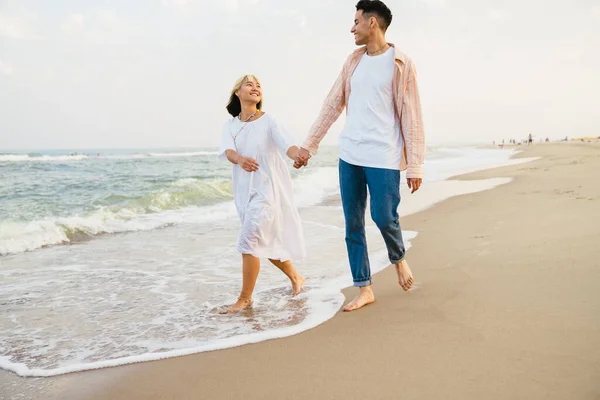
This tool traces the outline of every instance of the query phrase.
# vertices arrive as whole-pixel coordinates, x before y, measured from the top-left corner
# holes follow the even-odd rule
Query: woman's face
[[[242,103],[247,102],[257,104],[261,101],[262,97],[262,91],[260,83],[254,79],[250,79],[246,78],[243,82],[241,87],[236,93]]]

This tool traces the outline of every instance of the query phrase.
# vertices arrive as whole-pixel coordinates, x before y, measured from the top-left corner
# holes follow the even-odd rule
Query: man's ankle
[[[363,286],[359,288],[359,293],[362,294],[373,294],[372,285],[366,285],[368,286]]]

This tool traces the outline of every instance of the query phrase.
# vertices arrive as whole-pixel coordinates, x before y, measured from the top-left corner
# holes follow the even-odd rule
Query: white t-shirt
[[[362,57],[351,78],[351,88],[345,126],[339,138],[340,158],[350,164],[361,166],[399,170],[402,157],[402,137],[400,133],[400,124],[395,114],[392,83],[395,59],[394,50],[391,46],[385,53],[375,56],[369,56],[365,53]]]

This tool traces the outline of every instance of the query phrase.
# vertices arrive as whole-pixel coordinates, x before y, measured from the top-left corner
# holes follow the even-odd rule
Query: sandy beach
[[[429,209],[401,219],[403,229],[420,232],[407,256],[416,279],[416,289],[409,293],[402,292],[390,267],[373,277],[377,302],[358,312],[342,313],[313,329],[291,337],[207,353],[42,379],[23,379],[4,371],[0,375],[3,399],[254,399],[600,399],[600,226],[600,142],[538,144],[523,148],[518,157],[542,157],[534,162],[473,173],[455,178],[465,180],[511,177],[514,181],[491,190],[450,198]],[[351,287],[343,292],[350,299],[356,291]]]

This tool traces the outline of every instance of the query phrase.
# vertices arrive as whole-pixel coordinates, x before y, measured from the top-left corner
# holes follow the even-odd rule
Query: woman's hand
[[[259,165],[256,160],[252,158],[239,155],[237,159],[237,164],[243,169],[248,172],[254,172],[258,170]]]
[[[299,151],[300,150],[299,147],[294,145],[289,148],[287,152],[287,157],[295,161],[296,161]]]

